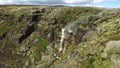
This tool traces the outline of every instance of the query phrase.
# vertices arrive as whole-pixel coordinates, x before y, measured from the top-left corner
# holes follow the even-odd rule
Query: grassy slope
[[[51,42],[46,41],[47,35],[43,36],[40,31],[43,30],[47,31],[49,34],[49,30],[52,28],[55,28],[59,26],[62,27],[66,25],[63,25],[76,20],[78,20],[84,22],[84,23],[80,25],[80,28],[82,28],[86,30],[91,30],[95,21],[99,19],[101,19],[106,16],[110,16],[109,14],[107,15],[107,13],[111,12],[112,10],[108,12],[105,12],[105,15],[97,16],[100,12],[107,11],[106,9],[102,9],[87,7],[66,7],[62,6],[60,7],[42,6],[1,6],[0,12],[1,18],[6,18],[0,20],[0,35],[4,34],[2,33],[7,33],[7,35],[4,39],[0,40],[0,63],[5,62],[5,64],[11,65],[13,66],[9,66],[13,68],[19,67],[21,68],[21,65],[25,66],[24,63],[28,64],[29,65],[25,67],[30,67],[39,61],[40,61],[41,57],[41,52],[44,52],[46,48],[46,46]],[[79,57],[85,60],[82,64],[83,65],[82,68],[109,68],[110,64],[111,64],[110,59],[110,58],[103,60],[100,56],[101,53],[105,46],[105,43],[109,41],[110,40],[119,40],[120,38],[119,30],[120,31],[119,26],[120,28],[119,23],[116,23],[116,20],[119,20],[120,12],[119,8],[116,16],[104,21],[102,21],[96,24],[96,32],[94,32],[92,36],[88,38],[86,42],[81,42],[79,46],[76,47],[79,47],[74,50],[78,51],[80,55],[81,54]],[[45,8],[46,9],[43,13],[42,11],[41,14],[38,19],[40,20],[35,23],[35,25],[34,23],[30,23],[27,21],[15,22],[15,20],[19,18],[21,14],[24,14],[30,16],[31,14],[31,12],[30,12],[33,8],[37,8],[41,9]],[[31,24],[34,24],[36,28],[34,32],[26,39],[20,44],[16,43],[19,41],[17,41],[18,39],[28,26],[33,25]],[[63,59],[55,63],[57,64],[62,62],[67,55],[67,53],[66,51],[66,55],[63,56]],[[91,19],[86,21],[87,17],[86,19],[87,16],[93,16],[93,18]],[[57,24],[54,24],[53,18],[56,18],[57,20]],[[59,32],[59,29],[56,29],[56,33]],[[85,45],[88,46],[85,48],[81,47]],[[50,23],[48,24],[40,24],[42,23]],[[88,56],[90,53],[90,58],[88,58]],[[50,9],[52,9],[51,13],[50,10]],[[8,15],[9,16],[4,16],[4,15]],[[98,16],[98,19],[93,19],[96,18],[97,18]],[[96,51],[91,51],[94,50]],[[8,58],[9,56],[9,60]]]

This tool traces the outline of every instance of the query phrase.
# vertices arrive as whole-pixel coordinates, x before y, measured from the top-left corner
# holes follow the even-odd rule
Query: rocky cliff
[[[120,45],[120,9],[94,8],[96,7],[79,7],[59,6],[0,6],[0,68],[111,68],[119,68],[120,66],[120,49],[119,51]]]

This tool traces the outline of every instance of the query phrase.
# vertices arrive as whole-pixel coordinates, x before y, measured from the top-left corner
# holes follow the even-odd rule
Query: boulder
[[[120,53],[120,40],[118,41],[109,41],[106,46],[104,50],[104,51],[101,56],[104,58],[107,58],[108,55],[112,53],[112,54],[116,54]]]

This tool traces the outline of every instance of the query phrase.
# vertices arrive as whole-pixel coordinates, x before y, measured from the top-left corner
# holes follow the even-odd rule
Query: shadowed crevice
[[[2,33],[4,34],[0,35],[0,40],[2,40],[6,37],[7,33]]]
[[[35,26],[33,25],[32,25],[28,27],[25,32],[19,39],[19,43],[22,43],[22,41],[29,37],[35,30]]]

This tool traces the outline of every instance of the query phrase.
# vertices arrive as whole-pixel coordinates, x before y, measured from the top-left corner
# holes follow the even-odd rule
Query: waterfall
[[[68,45],[64,45],[64,49],[63,46],[65,39],[70,39],[68,38],[72,36],[72,40],[71,43],[72,41],[74,46],[75,40],[74,36],[75,36],[77,31],[78,23],[70,23],[63,28],[62,29],[61,33],[62,31],[61,36],[59,48],[59,52],[63,51],[61,50],[65,51],[66,50],[66,46]]]
[[[62,47],[65,36],[65,28],[63,28],[62,31],[62,33],[60,41],[60,45],[59,52],[62,51]]]

